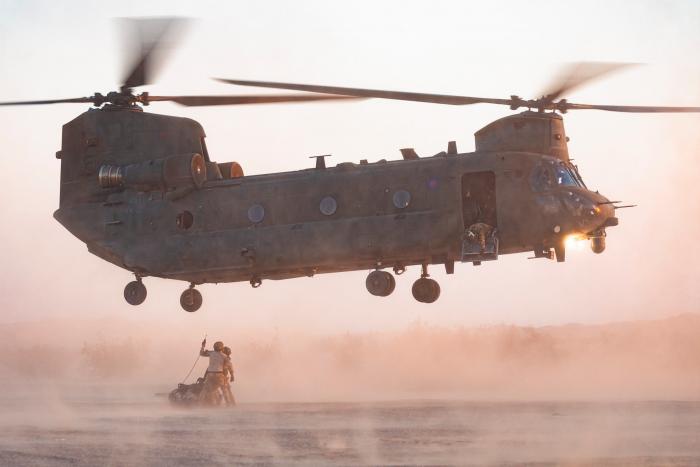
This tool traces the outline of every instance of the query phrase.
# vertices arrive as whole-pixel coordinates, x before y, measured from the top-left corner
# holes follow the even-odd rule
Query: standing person
[[[228,347],[224,347],[223,352],[226,357],[224,364],[224,385],[223,392],[224,398],[228,406],[232,406],[236,405],[236,401],[231,389],[231,384],[234,380],[234,372],[231,357],[231,349]]]
[[[218,404],[220,395],[219,390],[225,393],[224,388],[225,384],[224,373],[224,364],[227,357],[223,354],[224,344],[220,341],[215,342],[212,350],[205,350],[206,343],[206,339],[202,341],[200,356],[205,356],[209,358],[209,364],[205,374],[204,388],[200,396],[200,400],[205,403],[212,405]]]

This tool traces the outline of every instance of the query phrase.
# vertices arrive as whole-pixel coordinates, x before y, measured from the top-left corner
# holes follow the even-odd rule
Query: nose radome
[[[615,216],[615,209],[611,201],[604,197],[596,193],[593,200],[596,204],[595,209],[598,222],[596,229],[604,229],[607,227],[615,226],[618,224],[618,220]]]
[[[604,210],[599,206],[605,206],[600,203],[598,197],[589,196],[589,194],[583,191],[566,190],[563,194],[562,200],[570,214],[578,218],[588,218],[597,217]]]
[[[614,205],[607,203],[609,204],[603,204],[598,206],[600,209],[600,217],[609,218],[614,217],[615,215],[615,210],[613,206]]]
[[[597,231],[613,225],[617,225],[617,220],[615,217],[615,210],[612,204],[608,199],[596,192],[580,189],[582,190],[568,190],[563,193],[563,201],[572,220],[572,227],[580,232],[586,234]]]

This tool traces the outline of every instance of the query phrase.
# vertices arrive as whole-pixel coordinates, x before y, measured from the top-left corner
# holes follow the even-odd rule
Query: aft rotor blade
[[[157,101],[171,101],[186,106],[206,106],[229,105],[263,104],[272,103],[286,103],[331,100],[355,100],[360,98],[350,96],[330,95],[317,95],[310,94],[306,95],[239,95],[217,96],[147,96],[148,102]]]
[[[579,62],[573,63],[563,69],[558,77],[547,89],[541,96],[548,101],[553,102],[574,89],[603,76],[638,64],[633,63],[597,62]]]
[[[127,38],[138,42],[129,46],[135,48],[131,52],[131,64],[126,73],[123,83],[123,87],[132,88],[151,83],[159,60],[163,54],[174,46],[174,42],[168,40],[174,36],[175,29],[182,29],[185,23],[183,18],[140,18],[138,19],[125,19],[124,24],[128,27]]]
[[[577,104],[576,103],[560,102],[557,106],[557,110],[574,110],[585,109],[611,111],[616,112],[639,113],[700,113],[700,107],[687,107],[665,106],[638,106],[616,105]]]
[[[30,105],[57,104],[60,103],[93,103],[93,97],[82,97],[80,98],[59,99],[49,100],[21,101],[7,102],[0,102],[0,106],[7,106]]]
[[[299,84],[272,82],[226,79],[217,78],[218,81],[236,85],[282,89],[321,93],[368,98],[378,98],[452,105],[466,105],[480,103],[487,103],[505,105],[513,105],[513,99],[502,99],[433,94],[380,90],[376,90],[356,88]]]

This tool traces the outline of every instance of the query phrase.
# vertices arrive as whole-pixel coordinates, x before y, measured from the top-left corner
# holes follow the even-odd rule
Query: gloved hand
[[[206,346],[206,338],[202,341],[201,346],[204,347]]]

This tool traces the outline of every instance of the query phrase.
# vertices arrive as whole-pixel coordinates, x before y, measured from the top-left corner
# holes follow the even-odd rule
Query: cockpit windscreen
[[[560,186],[586,187],[575,166],[571,164],[562,162],[551,162],[549,163],[543,163],[539,164],[534,167],[530,177],[530,183],[533,191],[538,192],[546,191],[554,188]]]
[[[574,174],[570,170],[570,169],[562,164],[560,164],[555,168],[556,174],[556,180],[558,185],[563,186],[580,186],[578,181]]]

